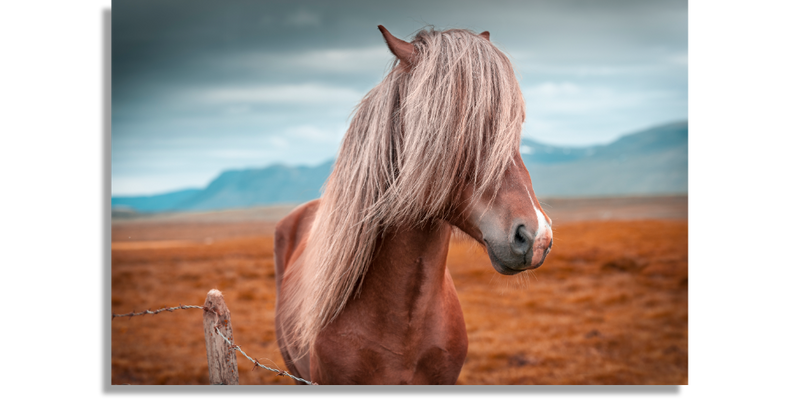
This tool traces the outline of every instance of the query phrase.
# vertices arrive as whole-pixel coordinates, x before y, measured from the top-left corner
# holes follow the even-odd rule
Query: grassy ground
[[[494,272],[484,251],[472,241],[453,241],[448,262],[463,307],[469,338],[469,351],[458,384],[688,384],[688,224],[685,219],[591,220],[570,221],[566,210],[554,222],[555,245],[542,268],[510,278]],[[112,236],[111,312],[124,313],[181,304],[202,305],[209,288],[222,290],[231,313],[235,343],[264,364],[285,368],[274,338],[274,309],[275,295],[272,243],[273,224],[268,218],[260,222],[188,222],[146,221],[113,223]],[[112,320],[111,384],[208,384],[201,310],[194,309]],[[292,384],[292,380],[260,369],[252,371],[252,364],[239,354],[240,384]]]

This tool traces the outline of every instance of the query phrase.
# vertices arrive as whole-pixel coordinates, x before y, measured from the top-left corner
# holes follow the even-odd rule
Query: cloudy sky
[[[527,119],[522,136],[551,144],[584,145],[609,142],[629,132],[687,117],[687,1],[658,1],[296,1],[114,0],[112,6],[112,195],[145,195],[191,187],[203,187],[224,169],[262,167],[271,164],[317,164],[334,157],[352,111],[361,97],[381,80],[393,59],[376,26],[382,23],[396,36],[408,40],[424,26],[490,31],[492,42],[508,54],[514,63],[527,104]]]

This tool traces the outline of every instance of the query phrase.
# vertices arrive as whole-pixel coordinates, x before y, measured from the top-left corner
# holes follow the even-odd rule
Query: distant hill
[[[672,194],[688,194],[688,122],[684,121],[651,128],[621,137],[613,143],[589,147],[572,148],[543,145],[524,138],[521,145],[522,157],[530,173],[535,192],[539,196],[557,196],[561,197]]]
[[[134,197],[112,197],[112,209],[118,210],[122,207],[141,212],[190,211],[202,211],[238,208],[285,203],[299,203],[318,198],[322,187],[332,169],[333,159],[320,165],[311,167],[306,166],[292,167],[284,165],[274,165],[259,169],[232,170],[224,171],[204,189],[190,189],[152,196]]]
[[[182,209],[184,203],[202,191],[201,189],[186,189],[173,192],[151,196],[121,197],[112,197],[112,208],[116,211],[123,212],[129,210],[144,212],[178,211]]]
[[[536,196],[561,197],[632,195],[688,194],[688,122],[684,121],[655,127],[624,136],[609,144],[586,147],[568,147],[549,145],[526,139],[522,140],[520,151],[530,173]],[[112,208],[121,211],[133,210],[141,212],[188,211],[203,211],[289,203],[298,203],[318,198],[333,165],[332,160],[317,166],[298,166],[274,165],[258,169],[232,170],[223,172],[204,189],[189,189],[151,196],[131,197],[112,197]]]
[[[280,203],[297,203],[315,199],[319,197],[321,188],[332,170],[333,159],[320,165],[311,167],[305,166],[293,167],[282,165],[275,165],[260,169],[233,170],[224,172],[214,180],[204,189],[185,202],[182,207],[183,210],[201,211],[240,207],[247,207]]]

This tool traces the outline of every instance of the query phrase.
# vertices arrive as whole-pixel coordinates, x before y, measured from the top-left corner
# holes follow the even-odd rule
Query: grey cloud
[[[409,39],[416,31],[430,23],[439,29],[456,27],[491,32],[492,41],[509,54],[516,66],[528,104],[528,120],[523,135],[554,143],[568,144],[604,142],[627,131],[659,123],[663,120],[686,118],[687,1],[418,1],[390,2],[362,1],[302,1],[114,0],[112,14],[112,188],[115,193],[145,192],[149,181],[162,192],[166,186],[201,185],[227,167],[260,166],[272,163],[316,163],[333,156],[349,115],[360,98],[381,79],[392,60],[376,27],[381,23],[398,37]]]

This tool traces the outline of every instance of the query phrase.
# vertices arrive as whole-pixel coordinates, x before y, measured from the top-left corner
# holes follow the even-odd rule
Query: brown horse
[[[384,80],[366,95],[356,110],[321,198],[298,207],[277,225],[275,240],[275,263],[277,291],[276,335],[284,360],[292,373],[320,384],[454,384],[463,365],[468,343],[463,315],[446,262],[452,227],[458,228],[484,246],[497,272],[510,276],[541,265],[552,246],[551,222],[536,200],[529,175],[519,154],[520,135],[525,113],[524,101],[509,59],[490,42],[488,31],[477,35],[467,30],[421,30],[411,43],[400,40],[378,26],[397,61]]]

